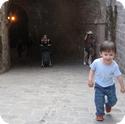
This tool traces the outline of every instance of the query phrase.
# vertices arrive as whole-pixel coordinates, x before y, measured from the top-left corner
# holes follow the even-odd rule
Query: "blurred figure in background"
[[[96,47],[95,49],[96,45],[95,38],[93,32],[92,31],[88,31],[85,36],[84,41],[84,65],[88,65],[92,63],[96,56],[96,49],[95,51]]]

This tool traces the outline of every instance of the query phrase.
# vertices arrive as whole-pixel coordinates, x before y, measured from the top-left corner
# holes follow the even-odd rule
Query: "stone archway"
[[[22,60],[22,56],[24,60],[25,59],[27,58],[26,53],[27,55],[29,51],[27,50],[29,47],[29,39],[28,34],[29,36],[28,32],[29,34],[28,27],[28,17],[25,11],[22,7],[17,4],[15,4],[11,5],[11,6],[8,11],[9,11],[8,15],[9,21],[8,19],[10,26],[9,24],[8,33],[9,43],[10,49],[11,65],[13,65],[20,61],[21,58]],[[25,53],[25,57],[24,59],[24,55]]]
[[[54,42],[56,53],[62,54],[62,56],[67,55],[67,57],[71,57],[71,56],[75,57],[79,57],[79,55],[83,52],[82,50],[84,45],[82,44],[83,40],[84,34],[86,31],[91,30],[97,35],[97,40],[98,42],[102,42],[105,38],[105,23],[107,0],[100,1],[100,0],[93,1],[81,0],[76,1],[74,0],[68,0],[70,1],[64,0],[59,1],[57,0],[50,1],[48,0],[42,0],[44,1],[38,0],[34,3],[30,0],[24,1],[26,0],[13,0],[15,4],[19,5],[20,6],[24,9],[27,14],[29,21],[29,33],[36,46],[36,51],[35,50],[32,52],[36,52],[37,56],[37,52],[40,38],[42,34],[47,32]],[[6,44],[6,51],[4,46],[2,43],[2,53],[3,57],[2,59],[2,63],[7,63],[2,65],[5,69],[3,70],[7,70],[8,67],[10,67],[10,55],[8,39],[8,27],[7,27],[5,22],[6,18],[6,15],[5,17],[2,25],[5,27],[4,32],[6,32],[7,33],[2,33],[6,39],[6,40],[1,39],[3,44],[3,40]],[[112,0],[113,4],[116,0]],[[2,10],[6,12],[6,9]],[[6,54],[3,54],[5,50]]]
[[[9,50],[8,35],[8,28],[7,13],[7,3],[9,2],[5,2],[1,8],[0,13],[0,43],[1,41],[0,46],[1,44],[0,49],[1,54],[0,52],[1,55],[0,56],[0,72],[3,72],[9,69],[10,65],[10,59]]]
[[[13,36],[20,37],[18,36],[19,34],[19,24],[21,28],[22,29],[22,27],[25,27],[25,30],[21,30],[20,31],[22,35],[20,35],[24,38],[25,33],[28,33],[28,21],[25,11],[19,6],[18,5],[14,5],[14,9],[16,9],[15,12],[17,13],[14,13],[18,16],[18,20],[20,17],[21,22],[22,23],[18,22],[18,26],[9,20],[8,21],[8,16],[9,16],[12,10],[13,9],[9,7],[9,2],[6,2],[2,7],[0,11],[0,72],[3,72],[7,70],[11,67],[12,62],[11,57],[14,55],[12,54],[11,54],[13,50],[12,48],[11,50],[11,45],[14,44],[12,40],[14,39],[10,38],[10,32],[13,32],[13,34],[11,34],[11,38]],[[14,25],[16,28],[16,30],[13,30]],[[23,18],[21,21],[21,17]],[[27,23],[25,23],[26,21]],[[24,23],[26,24],[23,24]],[[18,34],[15,34],[16,33]],[[26,37],[25,38],[26,40]]]

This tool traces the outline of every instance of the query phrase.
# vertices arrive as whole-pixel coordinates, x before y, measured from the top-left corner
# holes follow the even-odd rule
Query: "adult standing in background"
[[[84,41],[84,65],[88,65],[91,64],[94,59],[95,59],[96,55],[96,49],[95,51],[96,47],[95,49],[96,45],[95,38],[93,32],[92,31],[88,31],[85,36]]]

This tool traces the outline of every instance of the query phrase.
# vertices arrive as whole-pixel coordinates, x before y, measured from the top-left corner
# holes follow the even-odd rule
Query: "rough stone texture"
[[[53,42],[54,49],[56,54],[58,54],[58,57],[70,57],[83,58],[84,37],[86,31],[91,30],[95,33],[97,40],[97,51],[99,43],[104,41],[105,37],[105,23],[106,11],[106,7],[109,3],[109,1],[105,0],[102,1],[98,0],[91,1],[85,0],[59,0],[61,1],[55,0],[36,0],[35,2],[32,0],[13,0],[13,3],[11,4],[12,0],[10,0],[10,3],[8,3],[8,10],[14,9],[15,14],[16,13],[21,12],[21,16],[27,18],[28,20],[29,36],[32,39],[33,43],[33,47],[32,51],[35,57],[37,56],[39,59],[39,43],[41,35],[45,33],[49,35]],[[2,22],[3,29],[2,32],[2,58],[3,56],[2,60],[6,69],[9,67],[10,63],[10,57],[13,58],[17,52],[15,47],[15,49],[11,49],[9,50],[10,47],[8,43],[8,31],[6,26],[6,22],[4,19]],[[116,0],[111,0],[113,6]],[[11,32],[11,30],[9,30],[9,35]],[[10,52],[12,53],[14,54],[10,54]],[[16,62],[17,58],[15,58]],[[5,59],[8,61],[4,61]],[[32,57],[33,59],[33,54]]]
[[[0,49],[1,47],[0,52],[0,71],[2,68],[2,44],[0,39]],[[1,36],[0,38],[1,40]]]
[[[100,1],[98,0],[93,1],[81,0],[68,0],[70,1],[64,0],[59,0],[61,1],[55,0],[41,0],[43,1],[37,0],[35,3],[30,0],[26,0],[28,1],[24,2],[21,0],[15,0],[14,2],[18,5],[22,7],[25,11],[28,17],[29,23],[29,34],[36,44],[36,48],[38,44],[37,44],[40,40],[41,35],[42,35],[47,32],[47,33],[53,41],[56,52],[57,53],[62,55],[63,56],[79,56],[82,54],[83,44],[84,46],[83,41],[85,34],[86,31],[91,30],[96,34],[97,34],[97,26],[95,23],[97,20],[97,24],[99,19],[102,19],[104,23],[105,13],[105,4],[102,5]],[[104,36],[103,32],[98,34],[99,35],[102,33],[103,37]],[[97,39],[99,40],[104,39],[102,36],[101,39]],[[105,2],[106,1],[102,2],[105,3]]]
[[[2,11],[1,13],[2,10],[0,8],[0,71],[2,67],[2,32],[1,27],[2,15]]]
[[[118,16],[117,19],[117,27],[116,38],[117,52],[117,60],[120,66],[121,70],[125,73],[125,62],[124,64],[125,60],[125,10],[122,4],[118,2],[117,3]]]
[[[1,50],[0,55],[0,68],[1,68],[0,72],[2,72],[9,69],[10,65],[10,56],[9,49],[8,34],[7,20],[6,17],[6,10],[7,10],[6,6],[7,5],[3,6],[2,7],[0,11],[1,11],[0,16],[1,16],[0,23],[0,29],[1,27],[0,36],[0,47],[1,49],[0,52]]]

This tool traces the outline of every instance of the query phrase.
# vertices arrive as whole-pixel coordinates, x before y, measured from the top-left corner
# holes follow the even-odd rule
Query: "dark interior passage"
[[[11,63],[14,64],[25,55],[25,57],[29,54],[29,50],[28,52],[30,46],[30,42],[28,34],[29,33],[28,30],[28,17],[26,13],[20,6],[14,4],[10,6],[8,16],[8,20],[10,24],[9,27],[9,39],[10,49],[11,59]]]
[[[99,18],[99,5],[100,7],[98,0],[93,1],[95,2],[84,0],[59,0],[61,1],[55,0],[36,0],[35,2],[32,0],[26,0],[28,1],[20,0],[13,0],[12,7],[10,8],[9,9],[9,15],[11,15],[15,14],[17,17],[15,21],[11,22],[11,24],[9,30],[9,36],[11,51],[11,55],[12,63],[16,63],[14,62],[18,60],[20,61],[20,55],[24,61],[29,62],[29,61],[40,62],[40,49],[39,45],[40,39],[42,35],[47,34],[48,36],[51,40],[53,44],[53,50],[54,58],[55,60],[62,59],[73,58],[77,59],[81,59],[83,50],[84,42],[84,36],[86,31],[91,30],[96,33],[96,27],[95,23],[94,25],[95,19]],[[20,51],[22,51],[21,55]],[[9,1],[12,2],[12,0]]]

